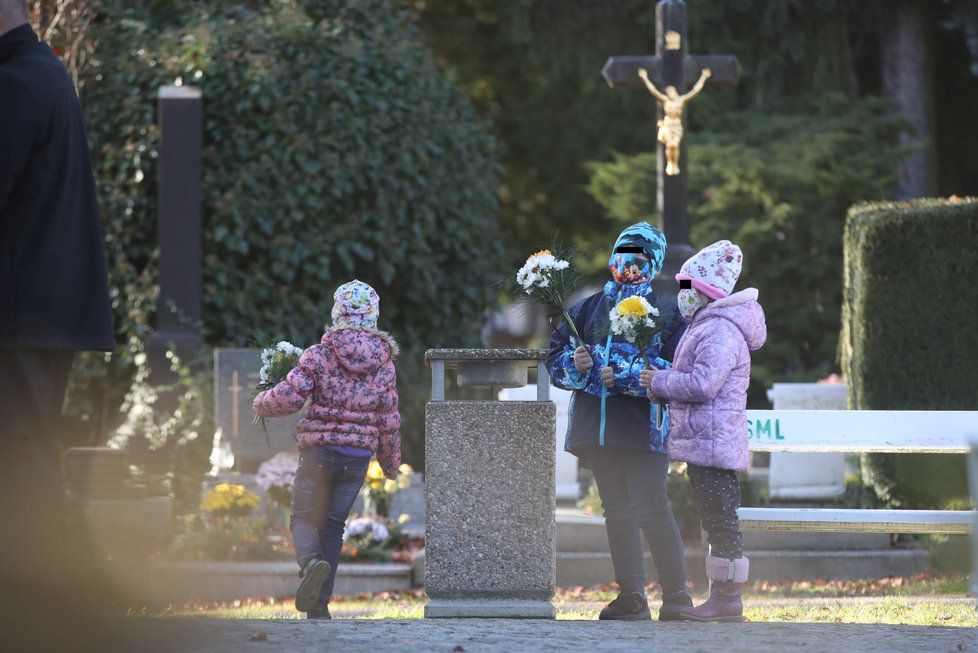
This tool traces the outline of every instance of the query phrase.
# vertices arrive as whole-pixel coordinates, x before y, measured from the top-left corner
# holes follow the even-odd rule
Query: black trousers
[[[733,560],[743,557],[742,537],[737,512],[741,502],[741,492],[739,483],[734,471],[712,467],[705,467],[688,464],[687,471],[701,518],[702,529],[706,531],[712,556]]]

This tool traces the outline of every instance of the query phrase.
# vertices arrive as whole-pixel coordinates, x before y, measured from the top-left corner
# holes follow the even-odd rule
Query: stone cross
[[[202,95],[199,88],[186,86],[163,86],[158,91],[158,118],[160,134],[160,149],[158,167],[158,215],[159,273],[160,289],[157,304],[157,326],[148,343],[152,385],[171,383],[174,379],[165,353],[173,347],[186,363],[197,351],[202,342],[197,326],[202,316],[202,117]]]
[[[610,57],[601,72],[610,86],[632,86],[644,88],[644,84],[638,74],[639,69],[646,68],[651,81],[659,88],[673,86],[681,93],[685,92],[687,83],[696,80],[704,69],[709,68],[712,73],[709,83],[735,83],[739,74],[739,66],[734,56],[687,56],[687,8],[684,0],[660,0],[656,5],[656,20],[655,55],[617,56]],[[693,252],[689,242],[689,229],[687,209],[687,175],[686,146],[684,137],[681,145],[679,174],[667,175],[664,146],[660,143],[657,149],[657,208],[668,244],[666,261],[660,278],[671,287],[672,276]],[[659,119],[664,115],[660,104]]]

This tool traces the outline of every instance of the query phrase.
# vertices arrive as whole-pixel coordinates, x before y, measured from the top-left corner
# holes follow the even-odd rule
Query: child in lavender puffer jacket
[[[681,618],[697,621],[742,621],[741,585],[747,580],[749,564],[742,551],[742,538],[737,516],[741,495],[735,471],[746,471],[748,464],[748,439],[746,405],[751,363],[750,352],[763,346],[767,336],[764,313],[757,300],[758,290],[750,288],[731,294],[742,267],[742,250],[728,241],[719,241],[705,248],[685,262],[676,278],[680,285],[678,308],[690,325],[677,346],[671,371],[644,370],[639,383],[648,389],[649,397],[668,400],[672,425],[667,439],[670,459],[687,462],[688,474],[711,549],[706,561],[707,574],[712,582],[710,598],[703,605],[680,612]]]
[[[291,528],[302,580],[296,594],[296,608],[311,618],[330,619],[328,608],[340,554],[345,523],[364,480],[371,456],[375,453],[386,478],[396,479],[400,463],[400,421],[394,362],[399,349],[392,337],[376,328],[379,315],[379,298],[372,286],[355,280],[339,287],[334,294],[333,327],[327,327],[320,344],[309,347],[284,381],[254,398],[254,412],[263,417],[281,416],[299,412],[311,396],[312,402],[298,426],[300,457],[293,488]]]

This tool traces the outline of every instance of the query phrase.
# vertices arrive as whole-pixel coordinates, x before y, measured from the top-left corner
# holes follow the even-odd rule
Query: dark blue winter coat
[[[594,365],[587,374],[579,373],[573,363],[573,353],[577,343],[572,343],[567,326],[563,322],[553,331],[547,365],[553,385],[573,392],[569,409],[568,428],[565,440],[565,450],[580,456],[587,448],[602,446],[666,453],[667,421],[659,431],[651,420],[652,406],[644,389],[639,386],[639,374],[643,364],[637,359],[638,347],[614,336],[608,348],[608,316],[612,308],[624,298],[634,295],[644,296],[660,312],[656,322],[662,326],[659,336],[647,354],[653,365],[660,369],[668,369],[677,344],[686,327],[674,301],[655,297],[649,283],[631,286],[610,281],[602,291],[588,297],[571,307],[569,313],[594,360]],[[615,373],[615,387],[606,390],[605,423],[603,439],[601,435],[601,398],[603,385],[599,369],[609,362]]]

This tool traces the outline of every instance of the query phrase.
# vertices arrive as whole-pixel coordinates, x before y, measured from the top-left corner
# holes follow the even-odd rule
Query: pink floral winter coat
[[[266,417],[287,415],[300,411],[310,396],[312,400],[305,417],[298,424],[299,448],[321,445],[332,445],[362,448],[374,452],[387,477],[395,477],[400,463],[400,420],[395,370],[393,359],[399,352],[396,342],[385,332],[359,327],[328,328],[319,344],[307,349],[284,381],[257,396],[253,404],[256,414]]]
[[[741,471],[748,469],[748,435],[746,413],[746,403],[751,364],[750,351],[759,349],[765,342],[767,334],[764,313],[757,300],[758,291],[752,287],[710,303],[698,312],[677,346],[672,369],[658,372],[653,377],[651,395],[668,400],[670,408],[670,429],[668,435],[668,452],[671,459],[698,465]]]

